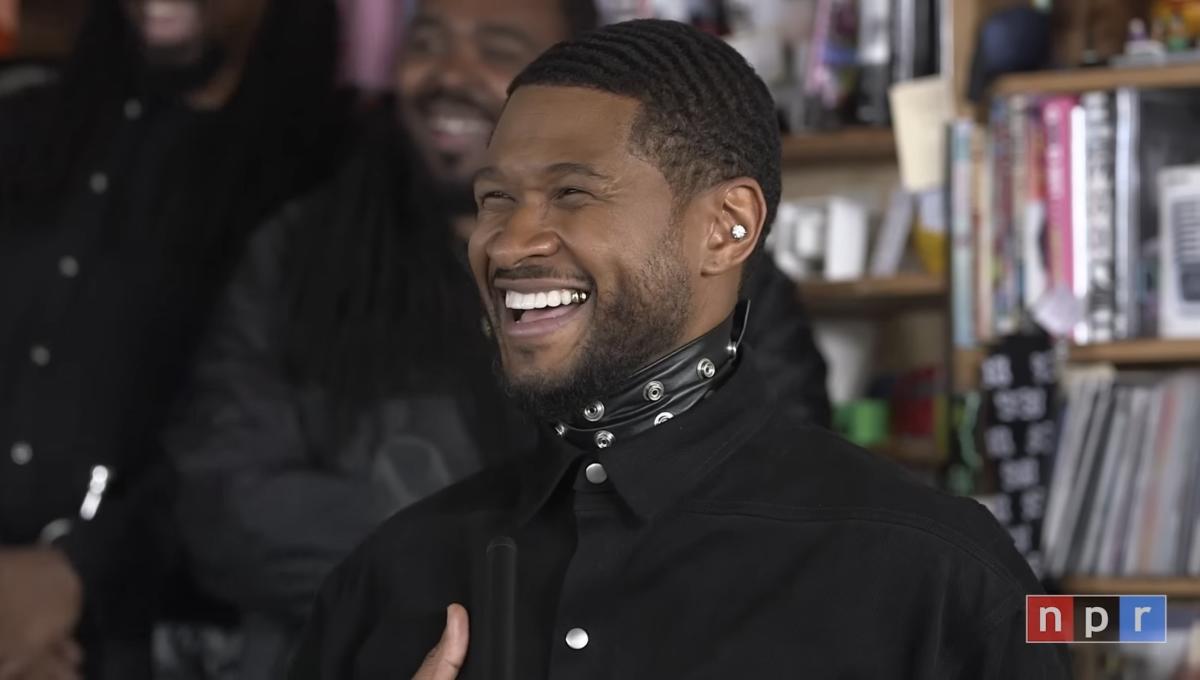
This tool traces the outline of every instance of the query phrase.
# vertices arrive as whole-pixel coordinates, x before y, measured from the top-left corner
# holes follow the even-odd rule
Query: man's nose
[[[443,88],[460,90],[478,86],[479,74],[482,68],[475,51],[464,45],[453,46],[444,53],[435,72],[435,78]]]
[[[556,253],[561,245],[560,237],[556,229],[548,223],[546,212],[536,205],[523,205],[514,210],[488,245],[488,256],[495,266],[501,268],[512,268],[532,258],[549,257]]]

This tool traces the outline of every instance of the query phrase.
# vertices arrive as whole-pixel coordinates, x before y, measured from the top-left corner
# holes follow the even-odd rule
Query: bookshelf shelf
[[[1108,363],[1132,365],[1150,365],[1200,363],[1200,339],[1183,340],[1147,339],[1093,345],[1071,346],[1069,353],[1070,361],[1080,363]]]
[[[992,94],[1003,96],[1024,93],[1028,94],[1047,93],[1076,93],[1094,90],[1109,90],[1127,86],[1149,88],[1171,88],[1195,86],[1200,87],[1200,63],[1124,68],[1118,67],[1073,69],[1010,74],[997,80],[992,89]]]
[[[887,278],[872,278],[844,281],[804,281],[799,284],[800,296],[810,312],[829,316],[884,313],[904,308],[923,307],[935,307],[944,303],[947,289],[946,282],[942,277],[925,274],[904,274]]]
[[[1200,577],[1189,578],[1185,577],[1102,577],[1078,576],[1064,578],[1060,586],[1065,593],[1076,594],[1116,595],[1127,594],[1164,594],[1171,598],[1200,599]]]
[[[878,162],[893,161],[896,157],[895,139],[891,129],[862,127],[825,132],[804,133],[786,136],[782,139],[782,158],[785,165],[795,166],[837,162]]]

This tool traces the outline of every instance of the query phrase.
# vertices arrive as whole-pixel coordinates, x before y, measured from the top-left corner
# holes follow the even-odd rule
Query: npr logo
[[[1048,596],[1028,595],[1026,599],[1026,642],[1032,643],[1166,643],[1166,595],[1130,596]]]

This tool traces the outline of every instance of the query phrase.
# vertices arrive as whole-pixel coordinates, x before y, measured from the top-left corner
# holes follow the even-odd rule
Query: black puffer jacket
[[[284,318],[283,265],[290,231],[305,223],[303,202],[260,230],[254,239],[218,313],[195,370],[194,396],[169,437],[168,447],[183,482],[179,502],[182,530],[193,557],[198,578],[211,591],[287,630],[301,625],[321,580],[382,520],[399,509],[488,466],[522,454],[533,446],[534,428],[501,395],[488,368],[490,357],[464,357],[445,371],[475,373],[467,387],[442,388],[462,381],[431,382],[423,392],[394,396],[362,412],[352,437],[334,442],[330,401],[319,390],[298,388],[287,379],[281,351]],[[828,425],[830,414],[825,387],[825,368],[791,281],[766,261],[746,287],[754,302],[747,338],[778,394],[796,419]],[[264,651],[252,649],[263,641],[247,640],[249,655],[262,658]]]

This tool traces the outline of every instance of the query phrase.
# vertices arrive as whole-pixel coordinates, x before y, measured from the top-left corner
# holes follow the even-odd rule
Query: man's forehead
[[[488,148],[490,163],[497,166],[513,163],[541,165],[566,162],[585,163],[612,162],[628,155],[627,144],[630,128],[639,108],[637,100],[592,89],[573,87],[526,86],[518,89],[506,104]]]

